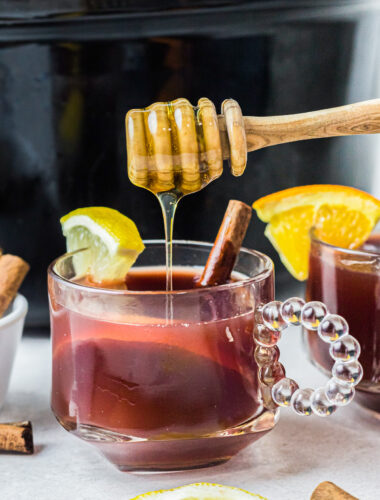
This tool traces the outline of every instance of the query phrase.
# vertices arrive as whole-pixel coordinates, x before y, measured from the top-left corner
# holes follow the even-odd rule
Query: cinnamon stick
[[[30,421],[23,421],[25,422],[7,423],[0,424],[0,451],[15,452],[27,454],[33,454],[34,450],[33,437],[32,425]]]
[[[29,269],[29,265],[21,258],[10,254],[0,256],[0,317],[3,315],[16,295]]]
[[[310,500],[359,500],[358,498],[351,495],[334,484],[334,483],[327,481],[320,483],[317,487],[313,492]]]
[[[232,200],[229,203],[215,241],[202,274],[196,286],[212,286],[226,283],[229,279],[234,266],[247,230],[252,215],[252,211],[251,207],[240,201]]]

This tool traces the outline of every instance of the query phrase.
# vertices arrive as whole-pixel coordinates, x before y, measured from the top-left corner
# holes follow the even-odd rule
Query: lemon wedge
[[[130,268],[134,263],[139,255],[145,248],[137,228],[133,221],[116,210],[105,207],[86,207],[72,211],[60,219],[63,233],[66,238],[67,252],[73,252],[86,248],[86,252],[80,252],[74,256],[74,264],[77,277],[90,276],[93,281],[100,283],[106,281],[119,281],[124,279]]]
[[[146,493],[138,496],[131,500],[155,499],[166,500],[254,500],[267,500],[267,499],[259,495],[248,492],[239,488],[203,482],[186,485],[181,487],[168,490],[163,490]]]
[[[310,231],[313,226],[318,238],[329,244],[350,249],[357,248],[365,242],[380,217],[380,201],[367,193],[351,187],[335,185],[310,185],[288,189],[271,194],[256,201],[253,206],[261,220],[268,223],[265,230],[265,234],[278,252],[282,261],[290,273],[298,280],[305,280],[308,274],[310,243]]]

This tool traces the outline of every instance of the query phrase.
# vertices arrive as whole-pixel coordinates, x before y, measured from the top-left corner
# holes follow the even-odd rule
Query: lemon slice
[[[87,248],[86,252],[81,252],[74,256],[74,266],[77,277],[90,276],[92,280],[99,283],[106,281],[120,281],[124,279],[129,270],[145,247],[136,226],[133,221],[116,210],[105,207],[87,207],[74,210],[60,219],[63,233],[66,238],[67,252],[73,252],[80,249]]]
[[[261,198],[253,204],[259,218],[265,222],[270,223],[266,226],[265,234],[278,252],[282,261],[290,273],[299,280],[305,280],[308,275],[308,262],[310,247],[310,231],[313,226],[317,236],[327,243],[349,249],[357,248],[365,242],[380,217],[380,201],[367,193],[350,187],[335,185],[309,185],[283,190]]]
[[[163,490],[146,493],[138,496],[131,500],[153,499],[168,500],[254,500],[267,500],[267,499],[259,495],[248,492],[239,488],[209,483],[193,483],[195,484],[186,485],[181,487],[168,490]]]

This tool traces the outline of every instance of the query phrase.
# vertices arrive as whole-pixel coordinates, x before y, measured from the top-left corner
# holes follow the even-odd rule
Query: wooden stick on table
[[[319,484],[312,494],[312,495],[310,500],[359,500],[359,499],[351,495],[337,486],[333,482],[326,481]]]
[[[31,421],[23,421],[25,422],[9,423],[4,423],[0,424],[0,451],[17,452],[27,454],[33,454],[34,450],[32,427]]]

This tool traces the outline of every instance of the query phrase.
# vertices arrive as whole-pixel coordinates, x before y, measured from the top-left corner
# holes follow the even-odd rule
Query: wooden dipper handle
[[[251,217],[252,211],[251,207],[240,201],[232,200],[229,203],[215,241],[202,274],[196,286],[212,286],[226,283],[229,279],[245,236]]]
[[[222,115],[218,116],[219,127],[224,158],[231,158],[231,167],[233,175],[241,175],[245,169],[242,165],[246,159],[247,152],[253,151],[278,144],[311,139],[364,134],[371,134],[380,133],[380,98],[343,106],[310,112],[290,115],[262,117],[243,116],[237,102],[232,99],[228,99],[222,103]]]
[[[0,451],[17,452],[27,454],[33,454],[34,450],[33,440],[32,425],[30,421],[23,421],[25,422],[7,423],[0,424]]]
[[[367,101],[323,110],[291,115],[268,117],[244,117],[248,151],[252,151],[272,145],[302,140],[328,137],[380,133],[380,98]]]
[[[320,483],[317,487],[313,492],[310,500],[359,500],[358,498],[351,495],[334,484],[334,483],[327,481]]]

